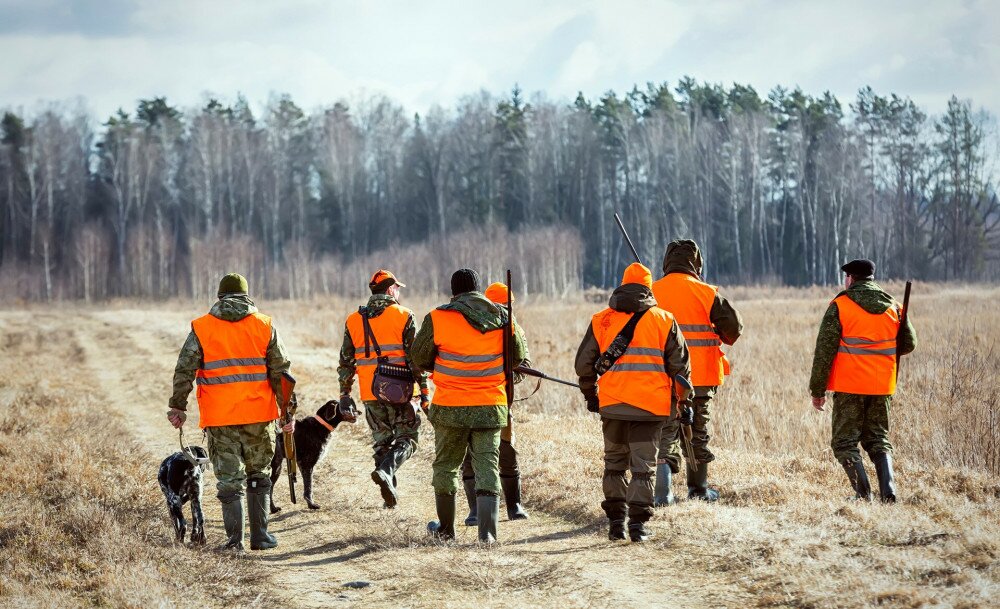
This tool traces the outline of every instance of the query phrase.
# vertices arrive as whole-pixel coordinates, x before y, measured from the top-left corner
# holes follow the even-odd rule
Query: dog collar
[[[328,431],[332,432],[334,431],[334,427],[318,415],[313,415],[313,418],[326,428]]]

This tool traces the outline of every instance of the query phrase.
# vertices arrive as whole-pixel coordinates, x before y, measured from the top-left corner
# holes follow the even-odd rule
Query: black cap
[[[454,272],[451,278],[451,288],[453,296],[468,292],[481,291],[481,281],[480,276],[476,270],[464,268]]]
[[[856,259],[845,264],[840,268],[843,272],[856,278],[864,278],[873,276],[875,272],[875,265],[872,261],[865,259]]]

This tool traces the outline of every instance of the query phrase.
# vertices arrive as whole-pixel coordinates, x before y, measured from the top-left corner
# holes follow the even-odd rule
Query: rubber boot
[[[371,478],[379,487],[386,508],[394,508],[398,502],[398,495],[395,474],[398,469],[409,457],[407,445],[395,445],[382,459],[378,466],[371,474]]]
[[[489,495],[477,495],[477,504],[478,526],[479,541],[486,543],[494,543],[497,539],[497,524],[499,517],[499,506],[500,500],[499,496]]]
[[[277,539],[267,531],[271,484],[268,478],[252,479],[248,481],[247,500],[250,524],[250,540],[251,550],[262,550],[274,548],[278,545]]]
[[[884,452],[880,452],[871,457],[876,469],[878,481],[880,497],[882,503],[896,503],[896,489],[892,464],[892,458],[891,454]]]
[[[224,496],[220,495],[219,498],[222,503],[222,513],[224,528],[227,539],[226,543],[221,547],[224,549],[232,549],[240,551],[244,550],[243,546],[245,525],[242,497],[237,493],[229,493]]]
[[[712,502],[717,501],[719,497],[719,492],[708,487],[707,483],[708,473],[708,463],[699,463],[696,472],[688,464],[687,473],[688,499],[697,499]]]
[[[609,529],[608,538],[612,541],[623,541],[626,539],[625,530],[625,520],[609,520]]]
[[[506,477],[501,476],[500,480],[505,502],[507,514],[509,520],[524,520],[529,518],[528,514],[521,503],[521,495],[520,476]]]
[[[664,463],[657,465],[654,489],[654,507],[669,506],[675,502],[675,498],[672,489],[672,473],[668,464]]]
[[[454,524],[455,520],[455,494],[435,494],[436,512],[437,510],[438,520],[428,523],[427,528],[428,532],[431,536],[441,540],[453,540],[455,536]]]
[[[862,461],[860,459],[853,463],[843,463],[842,465],[847,475],[852,487],[856,494],[855,499],[870,501],[872,500],[872,494],[869,480]]]
[[[464,522],[465,526],[477,526],[478,522],[477,513],[477,503],[475,489],[475,478],[468,479],[464,479],[463,482],[465,493],[469,508],[469,513]]]
[[[654,536],[652,531],[646,527],[645,523],[629,523],[628,530],[630,540],[634,543],[639,543],[647,541]]]

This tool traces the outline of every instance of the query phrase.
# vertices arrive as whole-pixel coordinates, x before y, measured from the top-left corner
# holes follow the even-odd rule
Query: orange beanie
[[[622,285],[629,284],[641,284],[652,290],[652,278],[651,271],[646,267],[639,263],[631,263],[626,269],[623,275]]]

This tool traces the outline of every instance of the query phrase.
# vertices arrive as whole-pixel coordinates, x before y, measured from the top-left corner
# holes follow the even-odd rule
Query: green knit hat
[[[248,294],[248,283],[245,277],[237,273],[229,273],[221,279],[218,292],[220,296],[224,294]]]

